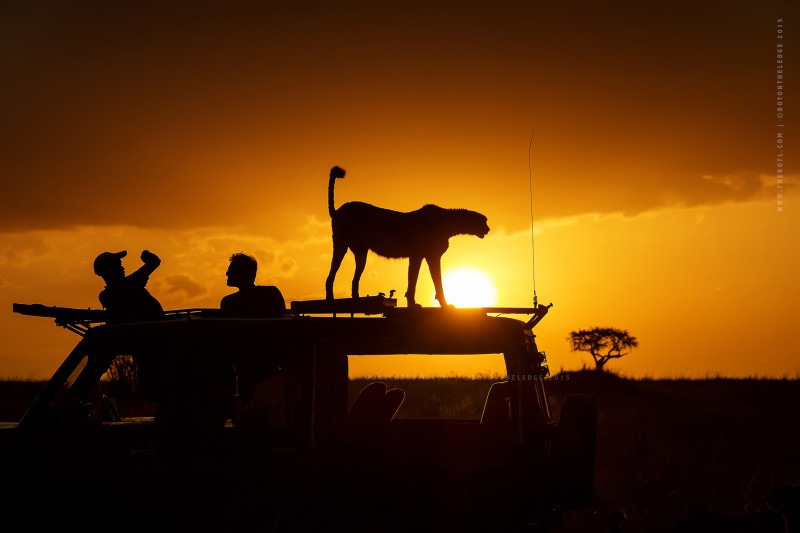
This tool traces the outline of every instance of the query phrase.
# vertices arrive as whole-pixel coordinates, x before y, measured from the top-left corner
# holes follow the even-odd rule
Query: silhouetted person
[[[249,316],[272,317],[277,318],[285,316],[286,306],[283,295],[276,286],[264,286],[254,285],[257,271],[257,260],[251,256],[243,253],[235,253],[230,258],[230,264],[226,273],[228,286],[239,288],[237,292],[227,295],[221,300],[220,308],[227,311],[231,311]]]
[[[160,258],[146,249],[140,254],[144,265],[127,277],[121,259],[127,255],[126,251],[114,252],[104,252],[97,256],[94,262],[94,272],[104,279],[106,285],[99,295],[99,299],[103,307],[108,310],[113,321],[146,320],[152,320],[162,318],[164,313],[162,306],[157,299],[150,294],[146,287],[150,275],[161,263]]]

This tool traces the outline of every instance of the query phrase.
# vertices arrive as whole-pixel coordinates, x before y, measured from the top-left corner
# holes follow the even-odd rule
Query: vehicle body
[[[592,494],[596,413],[590,397],[568,397],[559,421],[552,420],[545,389],[548,373],[544,353],[538,350],[532,330],[549,307],[509,311],[533,315],[529,321],[490,315],[503,309],[483,310],[386,308],[376,316],[326,304],[295,304],[293,313],[279,319],[229,317],[214,309],[173,312],[163,321],[93,325],[80,331],[82,337],[19,423],[0,430],[1,471],[3,483],[17,488],[9,507],[27,518],[33,528],[64,524],[65,516],[78,516],[83,530],[312,531],[509,531],[546,529],[560,511],[587,503]],[[391,418],[358,425],[353,422],[347,393],[349,357],[411,354],[502,354],[508,376],[489,392],[481,420]],[[106,395],[103,377],[119,357],[133,357],[138,398],[129,405],[151,407],[146,416],[130,416],[124,401]]]

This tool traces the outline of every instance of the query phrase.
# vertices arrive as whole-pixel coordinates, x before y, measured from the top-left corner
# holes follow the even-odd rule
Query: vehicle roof
[[[339,347],[348,354],[463,354],[502,353],[525,348],[527,336],[532,335],[525,322],[513,318],[487,315],[484,310],[427,308],[417,311],[394,314],[390,316],[298,316],[282,318],[227,318],[218,312],[210,313],[195,312],[161,321],[109,324],[93,327],[86,335],[86,341],[114,352],[120,352],[190,344],[198,350],[229,350],[242,347],[288,349],[302,345],[321,344],[331,347]]]

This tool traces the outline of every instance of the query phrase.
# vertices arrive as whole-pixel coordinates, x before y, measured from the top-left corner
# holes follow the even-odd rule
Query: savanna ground
[[[622,531],[665,532],[680,519],[701,510],[741,517],[765,506],[765,498],[775,486],[800,484],[800,381],[785,379],[734,379],[674,380],[626,379],[609,373],[567,372],[546,383],[556,419],[561,402],[566,394],[583,393],[595,395],[599,407],[595,496],[588,508],[567,513],[555,533],[608,531],[608,517],[621,510],[628,516]],[[390,387],[404,388],[408,396],[397,416],[406,417],[478,418],[492,379],[382,379]],[[44,383],[27,381],[0,381],[0,421],[18,420]],[[352,380],[351,399],[366,384],[370,380]]]
[[[765,498],[776,486],[800,484],[800,380],[739,379],[665,380],[623,378],[613,374],[582,371],[565,373],[547,382],[554,418],[559,417],[561,400],[568,394],[583,393],[594,395],[598,403],[598,423],[595,498],[589,507],[566,514],[557,532],[608,532],[608,519],[619,510],[628,516],[622,531],[649,532],[667,531],[681,519],[699,512],[711,512],[738,517],[747,515],[765,507]],[[446,385],[444,380],[387,380],[387,386],[405,388],[408,397],[397,416],[415,416],[423,409],[429,415],[479,417],[491,380],[459,380]],[[434,402],[424,405],[413,405],[413,398],[434,398]],[[466,388],[475,391],[465,395]]]

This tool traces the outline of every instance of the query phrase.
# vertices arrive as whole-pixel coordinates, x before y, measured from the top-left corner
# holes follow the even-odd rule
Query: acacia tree
[[[571,350],[588,352],[594,359],[597,371],[603,371],[605,365],[609,360],[622,357],[638,346],[638,340],[629,334],[627,330],[611,328],[594,327],[590,329],[583,329],[571,332],[568,338]]]

